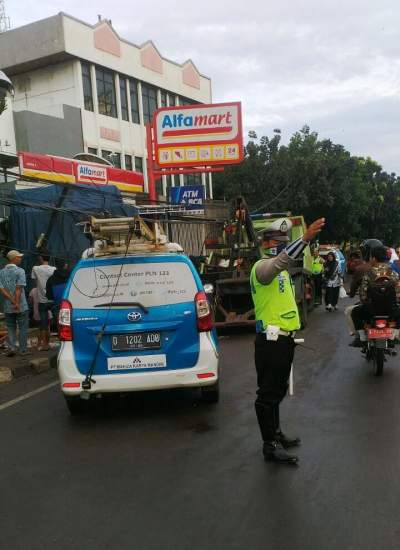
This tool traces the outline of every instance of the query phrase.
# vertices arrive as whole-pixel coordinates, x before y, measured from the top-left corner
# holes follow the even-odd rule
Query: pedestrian
[[[56,268],[49,265],[49,256],[45,254],[41,254],[39,257],[40,265],[34,266],[32,270],[31,278],[36,281],[36,287],[38,291],[39,309],[40,322],[39,327],[38,350],[41,351],[48,351],[49,349],[50,334],[49,325],[49,315],[50,303],[46,296],[46,285],[47,281],[54,272]]]
[[[56,269],[46,282],[46,296],[51,305],[51,311],[57,322],[58,322],[58,316],[61,300],[68,280],[70,275],[70,270],[67,263],[62,259],[55,259],[55,265]]]
[[[337,306],[339,295],[340,288],[342,284],[342,280],[340,274],[340,269],[339,264],[333,251],[328,253],[327,258],[324,269],[324,280],[326,285],[325,294],[325,303],[327,311],[337,310]]]
[[[300,445],[300,438],[288,438],[281,430],[280,423],[279,406],[287,391],[295,345],[294,338],[296,332],[300,327],[300,319],[291,278],[287,270],[301,254],[311,239],[315,237],[324,226],[325,220],[322,218],[311,224],[302,237],[285,248],[285,243],[290,241],[288,234],[292,225],[290,219],[279,219],[261,233],[262,246],[265,256],[253,266],[250,277],[251,291],[255,309],[256,324],[255,359],[258,386],[255,408],[263,442],[263,452],[265,460],[281,463],[296,464],[299,458],[289,454],[286,449]]]
[[[322,301],[322,284],[323,280],[322,279],[324,268],[324,262],[321,256],[320,256],[318,248],[316,248],[313,253],[312,272],[313,279],[315,292],[315,306],[321,305]]]
[[[29,310],[25,294],[26,282],[26,277],[25,272],[20,266],[23,256],[18,250],[10,250],[7,255],[8,263],[0,272],[0,291],[4,299],[4,313],[8,336],[8,349],[7,356],[14,356],[19,348],[20,355],[28,355],[27,345],[29,324]],[[17,338],[19,345],[17,347]]]

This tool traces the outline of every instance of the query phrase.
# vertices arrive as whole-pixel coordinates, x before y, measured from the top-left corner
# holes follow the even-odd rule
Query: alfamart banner
[[[55,156],[26,152],[18,152],[20,170],[21,176],[29,176],[51,181],[56,181],[74,184],[79,183],[96,186],[114,185],[122,191],[134,193],[143,192],[143,174],[135,172],[116,168],[111,166],[87,162]]]
[[[243,144],[241,106],[241,102],[207,105],[199,105],[161,108],[154,113],[154,136],[156,161],[160,167],[195,166],[208,166],[240,163],[243,159]]]

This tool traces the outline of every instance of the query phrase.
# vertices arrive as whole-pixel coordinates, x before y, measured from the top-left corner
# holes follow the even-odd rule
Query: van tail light
[[[376,320],[375,321],[375,327],[379,329],[382,329],[387,327],[388,323],[389,322],[385,319],[378,319]]]
[[[73,339],[71,319],[72,321],[72,307],[71,303],[67,300],[62,300],[60,306],[58,318],[58,329],[59,339],[62,341],[72,341]]]
[[[66,382],[61,385],[65,388],[79,388],[81,387],[81,383],[79,382]]]
[[[213,322],[211,310],[206,294],[202,290],[195,295],[195,302],[197,318],[197,326],[199,332],[207,332],[213,330]]]

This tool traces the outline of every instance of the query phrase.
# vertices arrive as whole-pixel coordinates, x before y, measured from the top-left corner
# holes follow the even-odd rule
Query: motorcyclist
[[[360,246],[360,251],[363,262],[358,266],[354,270],[350,287],[349,295],[352,299],[355,297],[359,290],[363,276],[371,269],[370,256],[372,248],[383,246],[383,243],[377,239],[365,239]],[[355,329],[352,318],[352,311],[358,305],[351,305],[346,308],[345,313],[351,334],[355,336],[353,341],[349,345],[353,347],[361,347],[361,344],[359,334]]]
[[[361,256],[362,254],[363,263],[355,268],[353,275],[349,293],[350,297],[355,297],[359,289],[363,277],[370,269],[371,250],[374,248],[383,246],[383,244],[380,240],[376,239],[366,239],[361,243],[360,248]]]
[[[396,326],[400,328],[400,310],[398,303],[400,300],[400,281],[399,277],[389,265],[385,247],[380,242],[380,245],[371,247],[369,242],[363,254],[368,260],[371,268],[363,275],[360,286],[359,294],[361,304],[355,307],[352,311],[351,316],[356,330],[359,334],[361,345],[367,340],[364,328],[365,324],[370,321],[374,315],[388,315],[392,319],[396,321]],[[374,285],[386,285],[387,288],[386,292],[377,298],[374,294]]]

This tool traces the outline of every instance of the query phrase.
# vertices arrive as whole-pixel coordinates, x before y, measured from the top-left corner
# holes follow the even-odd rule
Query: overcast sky
[[[355,155],[370,156],[382,164],[385,170],[400,173],[400,0],[250,0],[239,2],[232,0],[141,0],[97,0],[95,8],[90,7],[95,3],[78,0],[41,0],[35,3],[31,0],[5,0],[7,13],[11,19],[12,26],[16,27],[63,11],[92,24],[96,22],[98,13],[112,20],[114,28],[123,37],[139,45],[151,38],[163,56],[182,63],[190,57],[201,72],[212,78],[214,102],[240,99],[243,103],[245,130],[253,129],[260,135],[271,135],[274,128],[281,128],[284,142],[288,140],[293,132],[307,124],[322,137],[341,143]]]

